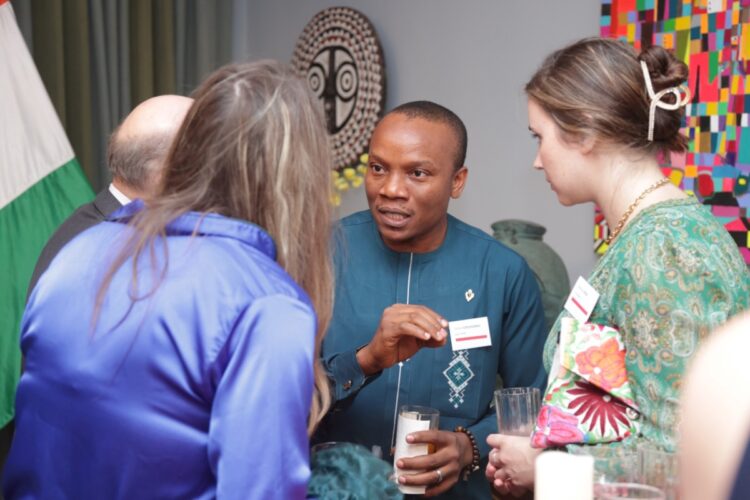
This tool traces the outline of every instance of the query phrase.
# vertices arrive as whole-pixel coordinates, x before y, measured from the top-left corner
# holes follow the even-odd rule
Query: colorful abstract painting
[[[725,226],[736,242],[746,262],[750,263],[748,208],[750,204],[748,188],[750,180],[750,80],[750,0],[603,0],[600,35],[625,40],[637,49],[656,43],[670,49],[690,67],[688,84],[694,98],[686,110],[685,132],[691,142],[687,153],[664,158],[663,169],[673,182],[702,201]],[[606,251],[607,245],[603,242],[609,232],[603,217],[599,211],[595,217],[595,250],[599,253]]]

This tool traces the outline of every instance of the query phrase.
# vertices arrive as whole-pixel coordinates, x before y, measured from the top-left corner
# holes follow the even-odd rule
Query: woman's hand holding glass
[[[541,452],[530,447],[530,435],[533,430],[540,404],[540,392],[538,388],[522,387],[501,389],[495,392],[495,404],[497,413],[499,433],[488,436],[487,441],[492,448],[486,470],[486,476],[498,493],[519,496],[534,486],[534,459]]]
[[[514,496],[519,496],[532,488],[534,483],[534,463],[536,458],[542,450],[531,448],[529,438],[522,436],[512,436],[500,434],[492,434],[487,438],[487,442],[492,448],[486,470],[486,477],[492,484],[495,490],[504,495],[510,494]]]

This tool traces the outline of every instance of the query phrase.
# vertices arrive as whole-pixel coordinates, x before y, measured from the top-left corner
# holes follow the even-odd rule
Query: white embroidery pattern
[[[474,374],[471,368],[468,357],[469,355],[469,350],[461,350],[453,352],[453,358],[448,366],[443,372],[448,382],[450,389],[449,402],[456,408],[463,404],[465,391],[468,386],[469,381],[474,378]]]

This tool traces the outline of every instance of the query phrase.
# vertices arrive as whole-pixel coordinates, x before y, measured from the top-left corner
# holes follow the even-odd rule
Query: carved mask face
[[[353,112],[358,92],[358,76],[353,57],[345,48],[338,46],[330,46],[322,49],[315,57],[307,72],[307,77],[310,88],[323,101],[329,133],[333,134],[339,132],[346,124]]]

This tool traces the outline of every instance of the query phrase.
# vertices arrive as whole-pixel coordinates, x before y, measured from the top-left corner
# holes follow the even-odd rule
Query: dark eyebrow
[[[428,167],[433,165],[433,162],[429,160],[422,161],[416,161],[403,164],[403,166],[407,168],[411,168]],[[377,163],[382,163],[386,164],[387,162],[373,153],[369,153],[369,160],[379,162]]]
[[[416,162],[411,162],[406,164],[407,167],[412,168],[424,167],[428,167],[433,165],[433,161],[414,161]]]

